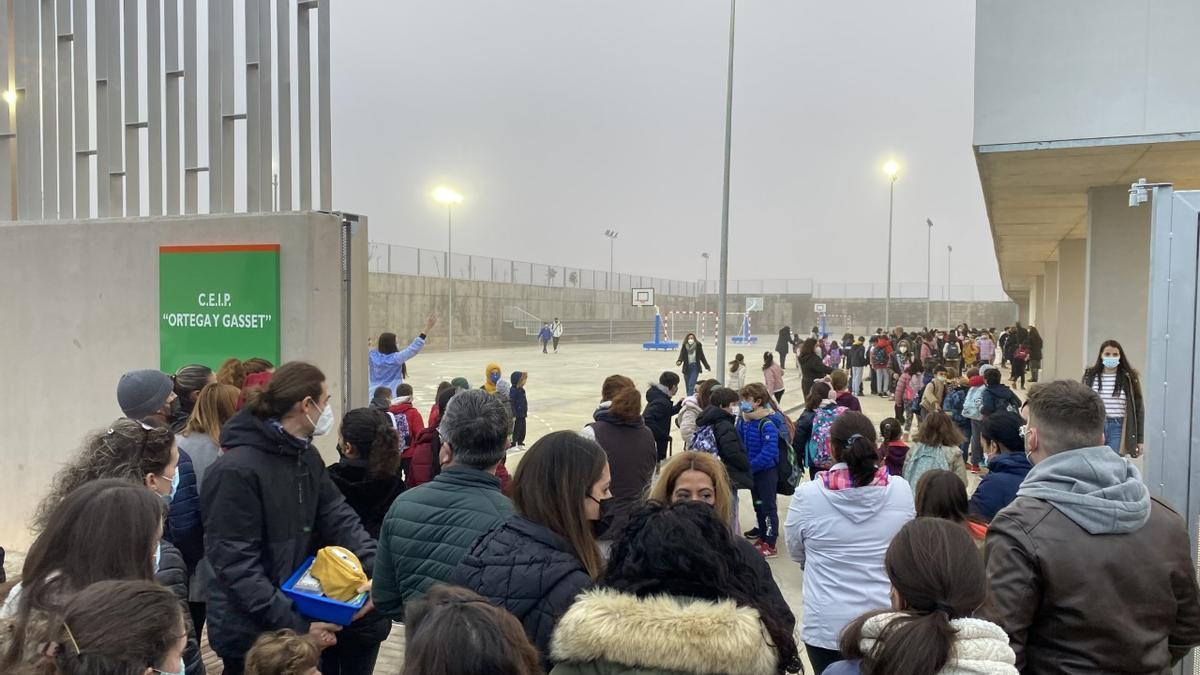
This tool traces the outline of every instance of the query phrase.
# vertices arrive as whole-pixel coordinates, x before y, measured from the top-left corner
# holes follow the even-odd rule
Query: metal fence
[[[509,283],[549,287],[627,291],[633,288],[654,288],[658,295],[695,296],[701,293],[717,294],[719,282],[714,280],[692,282],[618,273],[613,275],[611,287],[608,272],[574,267],[550,265],[485,256],[455,253],[450,261],[450,274],[455,279]],[[730,280],[728,293],[738,295],[809,295],[822,299],[852,299],[885,298],[886,283],[814,283],[812,279]],[[369,248],[369,268],[371,272],[433,277],[446,277],[447,253],[443,251],[372,242]],[[950,301],[1008,301],[1008,297],[1000,285],[950,285],[949,289]],[[899,300],[926,299],[926,284],[893,282],[892,297]],[[946,285],[933,285],[927,296],[934,301],[946,301]]]

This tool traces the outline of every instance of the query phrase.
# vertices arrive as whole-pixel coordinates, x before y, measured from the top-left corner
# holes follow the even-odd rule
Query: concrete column
[[[1030,319],[1031,303],[1031,295],[1027,295],[1023,296],[1019,296],[1015,299],[1018,311],[1018,321],[1023,325],[1028,325]]]
[[[1029,312],[1027,324],[1034,326],[1038,325],[1039,320],[1042,314],[1044,301],[1043,296],[1044,276],[1039,275],[1032,278],[1029,299]]]
[[[1080,377],[1084,365],[1084,332],[1087,277],[1086,270],[1087,241],[1083,239],[1066,239],[1059,243],[1058,288],[1058,321],[1057,326],[1055,376],[1060,379]]]
[[[1039,324],[1036,324],[1043,338],[1043,367],[1039,379],[1051,380],[1056,379],[1056,372],[1055,367],[1057,351],[1056,339],[1057,335],[1058,311],[1058,261],[1044,263],[1043,288],[1043,307]]]
[[[1135,368],[1144,368],[1147,358],[1148,305],[1151,209],[1128,207],[1128,188],[1120,186],[1092,187],[1088,192],[1088,237],[1086,241],[1086,308],[1084,328],[1085,352],[1091,361],[1103,340],[1115,339],[1120,342]]]

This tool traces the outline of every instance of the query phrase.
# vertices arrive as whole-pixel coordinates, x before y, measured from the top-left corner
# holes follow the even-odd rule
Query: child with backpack
[[[944,401],[944,410],[949,414],[963,436],[964,440],[960,447],[964,462],[968,461],[969,440],[971,433],[971,427],[970,420],[963,415],[964,402],[969,389],[968,382],[966,377],[959,378],[952,368],[948,372],[947,391]]]
[[[776,545],[779,527],[776,493],[778,482],[779,445],[780,427],[772,417],[774,411],[768,402],[772,397],[762,385],[749,385],[743,390],[740,405],[742,417],[737,426],[740,437],[750,459],[753,481],[751,489],[758,528],[760,535],[756,547],[765,558],[774,558],[777,554]]]
[[[902,423],[896,418],[886,418],[880,424],[880,456],[888,470],[889,475],[896,476],[902,476],[904,463],[910,448],[901,438],[902,434]]]
[[[1029,360],[1030,352],[1027,344],[1021,343],[1013,353],[1010,359],[1010,387],[1015,388],[1018,380],[1020,380],[1021,389],[1025,390],[1025,381],[1026,367]]]
[[[726,387],[712,386],[706,393],[708,404],[696,419],[696,428],[685,448],[690,451],[704,452],[715,455],[720,459],[728,473],[733,490],[735,521],[736,519],[737,490],[750,490],[754,487],[750,460],[735,423],[740,410],[740,393]]]
[[[809,468],[810,478],[815,478],[819,472],[828,470],[834,463],[831,450],[829,433],[834,421],[846,412],[847,408],[836,403],[836,394],[826,382],[814,383],[814,392],[823,391],[823,399],[818,401],[814,400],[812,394],[806,403],[806,408],[811,404],[813,412],[804,448],[805,461]],[[818,390],[817,384],[825,385]]]
[[[402,383],[396,389],[396,397],[392,400],[392,404],[388,410],[393,416],[396,426],[399,443],[398,450],[402,452],[411,446],[415,438],[424,430],[425,426],[422,415],[413,405],[413,387],[407,383]]]
[[[897,383],[894,399],[894,411],[896,420],[904,420],[904,431],[910,431],[914,414],[913,405],[918,397],[918,393],[923,383],[923,368],[919,362],[911,361],[901,375]]]
[[[984,378],[979,373],[979,369],[973,368],[967,371],[968,384],[969,388],[965,397],[962,410],[963,417],[969,421],[971,429],[970,437],[968,442],[969,448],[968,470],[976,474],[984,460],[981,437],[983,427],[982,398],[986,383]]]
[[[906,457],[903,468],[903,477],[912,485],[917,485],[922,475],[929,470],[938,469],[953,471],[967,485],[968,473],[959,449],[963,439],[961,434],[949,415],[940,411],[933,411],[926,414],[915,437],[914,442]]]
[[[958,340],[953,334],[949,334],[942,349],[943,363],[949,368],[961,371],[962,366],[961,362],[962,352],[961,345]]]
[[[933,378],[924,389],[920,404],[922,411],[922,422],[928,414],[942,410],[947,387],[947,370],[946,366],[938,365],[933,372]]]

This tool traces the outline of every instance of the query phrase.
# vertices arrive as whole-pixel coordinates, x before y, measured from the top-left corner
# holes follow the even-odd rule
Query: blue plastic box
[[[321,621],[346,626],[351,624],[354,616],[364,605],[368,597],[368,593],[361,594],[349,603],[342,602],[326,597],[295,590],[295,586],[313,564],[315,557],[310,556],[303,564],[282,586],[283,592],[292,600],[300,614],[313,621]]]

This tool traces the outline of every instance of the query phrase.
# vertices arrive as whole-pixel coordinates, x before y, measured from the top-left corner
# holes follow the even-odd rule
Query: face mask
[[[174,476],[171,479],[171,485],[170,492],[165,495],[159,495],[166,505],[170,506],[177,491],[180,479],[180,472],[177,465]]]
[[[753,411],[754,407],[750,402],[745,401],[741,401],[739,405],[739,409],[744,413],[748,413]]]
[[[154,671],[160,675],[184,675],[186,668],[182,655],[179,660],[179,664],[178,671],[168,671],[156,669]]]
[[[499,381],[500,377],[500,373],[492,373],[489,378],[491,382],[495,383]]]
[[[1105,368],[1115,368],[1119,366],[1121,361],[1120,356],[1116,357],[1103,357],[1102,362]]]
[[[689,338],[687,341],[688,346],[692,346],[695,344],[695,340]]]
[[[598,500],[589,494],[586,498],[591,499],[597,503],[599,507],[599,519],[591,522],[594,537],[600,537],[609,529],[612,523],[613,517],[611,510],[612,499]]]
[[[938,382],[944,383],[946,381],[946,377],[942,375],[938,375],[936,378]]]
[[[313,436],[319,436],[327,434],[332,428],[334,421],[334,414],[332,404],[328,403],[319,417],[315,422],[306,415],[306,419],[314,425]]]
[[[906,346],[902,346],[898,349],[901,353],[905,353],[908,351],[908,347]]]

